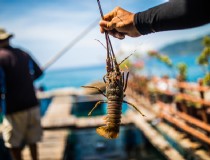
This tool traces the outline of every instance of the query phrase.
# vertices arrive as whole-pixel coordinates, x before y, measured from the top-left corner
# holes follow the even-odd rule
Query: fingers
[[[107,31],[108,34],[112,36],[121,40],[124,39],[126,34],[119,32],[114,29],[112,30]],[[100,28],[101,33],[104,33],[106,31],[102,28]]]
[[[110,30],[112,31],[108,31],[108,35],[109,34],[112,36],[121,40],[125,38],[125,34],[117,31],[115,30]]]
[[[114,24],[111,20],[110,22],[108,21],[101,20],[99,24],[101,28],[103,28],[105,30],[113,30],[115,27],[115,22]]]
[[[106,31],[101,27],[100,28],[100,32],[103,33]]]
[[[103,16],[105,17],[103,19],[107,21],[111,21],[117,14],[117,10],[118,11],[120,7],[117,7],[110,12]]]
[[[114,23],[113,18],[114,20],[117,15],[117,11],[121,8],[120,7],[116,7],[115,9],[108,13],[109,14],[104,15],[103,19],[101,20],[99,24],[102,29],[103,30],[101,30],[103,34],[104,30],[111,30],[115,28],[116,23]]]
[[[104,18],[99,22],[100,28],[100,32],[103,33],[106,31],[109,33],[107,34],[109,34],[116,38],[120,39],[124,39],[125,37],[125,33],[117,31],[116,28],[117,23],[118,25],[119,20],[120,19],[115,17],[117,17],[117,13],[119,9],[120,11],[120,7],[116,7],[115,9],[108,13],[109,14],[104,15]]]

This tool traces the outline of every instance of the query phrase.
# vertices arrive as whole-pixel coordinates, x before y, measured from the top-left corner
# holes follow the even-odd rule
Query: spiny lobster
[[[88,88],[93,88],[97,90],[104,96],[107,98],[107,101],[98,101],[88,115],[91,115],[92,111],[100,104],[103,103],[107,103],[108,105],[106,120],[106,125],[97,128],[96,131],[98,134],[106,138],[113,139],[118,137],[120,128],[121,118],[122,103],[126,103],[130,105],[136,109],[140,114],[144,116],[141,112],[141,111],[136,108],[135,105],[124,100],[125,95],[124,93],[127,87],[127,83],[129,75],[129,71],[125,77],[124,72],[125,71],[121,71],[119,66],[125,61],[128,57],[124,59],[121,63],[118,64],[115,56],[109,36],[107,32],[105,32],[106,44],[107,53],[106,66],[107,73],[103,78],[104,82],[106,85],[106,93],[105,93],[99,88],[95,86],[83,86],[81,87]],[[99,0],[97,0],[102,18],[103,18],[103,15],[101,7]]]

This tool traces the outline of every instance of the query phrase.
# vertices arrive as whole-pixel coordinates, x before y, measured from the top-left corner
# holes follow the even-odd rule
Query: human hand
[[[104,19],[100,21],[99,26],[100,24],[100,29],[101,33],[104,33],[106,31],[111,35],[116,38],[120,39],[124,39],[125,37],[125,35],[132,37],[137,37],[141,36],[141,35],[136,28],[134,22],[134,14],[123,9],[119,7],[116,7],[115,9],[108,13],[109,14],[104,15]]]

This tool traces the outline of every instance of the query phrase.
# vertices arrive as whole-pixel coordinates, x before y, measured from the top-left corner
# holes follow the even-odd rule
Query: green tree
[[[161,54],[156,51],[149,51],[148,54],[149,56],[157,58],[159,60],[165,64],[169,67],[173,67],[173,65],[171,59],[166,55]]]
[[[161,54],[156,51],[149,51],[148,54],[149,56],[157,58],[157,59],[165,64],[170,70],[171,72],[172,70],[172,73],[175,77],[175,71],[174,70],[172,61],[169,57],[169,56]]]
[[[179,80],[182,81],[186,81],[187,77],[187,68],[188,68],[186,64],[184,63],[178,63],[177,68],[179,72]]]
[[[197,63],[202,66],[203,66],[204,70],[206,73],[203,79],[204,84],[210,86],[210,38],[209,36],[205,36],[207,37],[204,37],[202,42],[204,46],[204,48],[201,53],[197,58]]]

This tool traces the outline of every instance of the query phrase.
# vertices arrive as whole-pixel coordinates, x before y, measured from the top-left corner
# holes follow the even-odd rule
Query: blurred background
[[[24,0],[18,1],[12,0],[0,0],[0,25],[16,36],[12,39],[12,44],[25,50],[30,52],[40,65],[43,66],[54,56],[69,44],[86,29],[91,25],[93,26],[76,44],[46,70],[45,75],[39,82],[46,86],[47,89],[52,89],[58,87],[66,87],[63,85],[78,86],[82,85],[84,81],[78,84],[72,83],[75,78],[78,79],[73,73],[77,73],[76,68],[91,69],[99,67],[97,74],[86,76],[86,78],[91,77],[86,82],[95,79],[101,79],[100,70],[104,75],[104,71],[106,52],[102,46],[96,39],[104,43],[105,43],[104,35],[99,32],[99,27],[98,23],[100,17],[97,2],[93,0],[89,1],[84,1],[62,0],[58,1],[54,0],[46,0],[42,1]],[[112,39],[113,46],[116,54],[123,52],[124,54],[121,59],[131,53],[138,54],[145,64],[143,74],[163,74],[168,71],[166,67],[164,71],[164,66],[159,66],[158,62],[153,57],[149,63],[147,52],[150,50],[155,50],[170,56],[175,63],[182,61],[193,66],[188,74],[194,75],[188,79],[194,81],[202,74],[199,67],[193,68],[196,66],[195,57],[200,53],[203,46],[199,40],[210,33],[209,24],[198,28],[175,31],[171,31],[156,33],[151,35],[143,36],[139,38],[131,38],[127,37],[124,40]],[[141,0],[110,0],[106,1],[101,1],[104,13],[111,11],[115,6],[120,6],[134,13],[145,10],[156,5],[163,3],[166,0],[157,0],[153,1]],[[62,84],[53,84],[53,81],[57,82],[62,79]],[[62,72],[66,73],[64,78]],[[161,67],[161,70],[157,69]]]
[[[63,107],[63,105],[71,106],[68,110],[67,120],[70,114],[79,117],[86,117],[90,110],[98,100],[103,98],[97,96],[93,98],[86,95],[81,95],[80,86],[100,81],[99,82],[103,81],[103,77],[106,73],[106,51],[99,41],[103,44],[106,44],[104,35],[100,33],[98,24],[100,19],[99,9],[96,0],[18,0],[0,0],[0,27],[4,28],[10,33],[15,35],[12,41],[13,46],[19,47],[31,54],[41,66],[45,67],[52,58],[59,53],[65,50],[61,57],[57,57],[55,61],[47,67],[42,77],[35,82],[35,86],[46,93],[37,93],[40,101],[43,119],[48,115],[48,109],[57,106]],[[135,99],[138,105],[137,100],[143,98],[135,97],[131,97],[138,93],[149,99],[141,101],[148,102],[150,106],[161,100],[165,103],[174,104],[175,94],[178,90],[171,87],[170,94],[163,95],[162,90],[160,95],[156,95],[157,88],[147,89],[143,88],[148,81],[145,79],[151,80],[154,76],[161,77],[168,79],[176,79],[181,73],[184,78],[180,81],[185,81],[191,83],[195,83],[208,72],[208,65],[199,64],[199,57],[205,47],[204,37],[210,36],[210,24],[191,29],[155,33],[137,38],[131,38],[127,37],[123,40],[111,38],[114,50],[119,62],[132,53],[134,54],[125,62],[132,74],[130,83],[129,84],[130,88],[135,90],[135,94],[130,94],[131,99]],[[169,125],[171,130],[177,129],[176,125],[168,121],[156,126],[160,121],[164,121],[161,116],[154,116],[152,119],[145,120],[145,124],[149,125],[149,130],[142,125],[135,125],[131,124],[123,126],[120,132],[120,137],[116,140],[110,141],[98,136],[95,132],[95,126],[80,129],[76,128],[69,128],[73,120],[71,116],[68,126],[63,118],[61,128],[66,130],[57,130],[57,127],[53,126],[54,121],[49,118],[52,124],[43,122],[46,135],[43,143],[50,140],[56,142],[64,141],[62,145],[64,147],[61,158],[54,157],[54,159],[74,159],[78,160],[82,159],[96,160],[100,159],[109,160],[113,159],[117,160],[126,159],[161,160],[173,158],[179,160],[176,156],[167,157],[168,153],[165,153],[167,149],[175,148],[185,159],[194,160],[189,152],[188,148],[183,148],[184,144],[178,144],[179,140],[171,138],[166,134],[169,130],[164,125]],[[146,10],[151,7],[165,2],[168,0],[101,0],[102,8],[105,14],[118,6],[134,13]],[[159,142],[164,146],[163,148],[155,146],[151,139],[156,138],[153,134],[153,129],[160,134],[165,136],[166,141],[171,145],[165,145],[165,141]],[[99,108],[93,115],[98,116],[106,114],[106,104],[101,104]],[[208,152],[210,141],[203,142],[201,139],[201,148]],[[198,116],[196,117],[209,126],[209,120]],[[78,121],[79,124],[88,121],[90,126],[97,121],[100,122],[98,119],[93,122],[88,120]],[[58,114],[52,119],[60,118],[63,114],[58,110],[62,110],[57,107]],[[128,110],[128,106],[124,104],[123,115]],[[42,159],[53,159],[48,152],[48,158],[42,156]],[[152,112],[144,111],[150,115],[160,115]],[[28,159],[27,150],[24,153],[24,159]],[[133,113],[129,113],[128,117],[133,117],[132,123],[136,115],[132,116]],[[165,85],[159,84],[160,89],[165,89]],[[65,140],[60,139],[54,135],[61,135]],[[5,149],[2,142],[0,146],[2,145],[1,151]],[[198,139],[191,137],[193,142]],[[140,115],[139,121],[144,121]],[[133,84],[133,82],[142,82],[138,84]],[[195,146],[191,142],[188,146]],[[55,148],[60,146],[55,143]],[[64,95],[64,99],[58,99]],[[186,133],[181,131],[179,135]],[[49,146],[53,149],[51,142]],[[207,37],[206,42],[210,41]],[[44,149],[44,154],[47,154]],[[156,110],[163,110],[159,108]],[[51,129],[54,131],[47,131]]]

